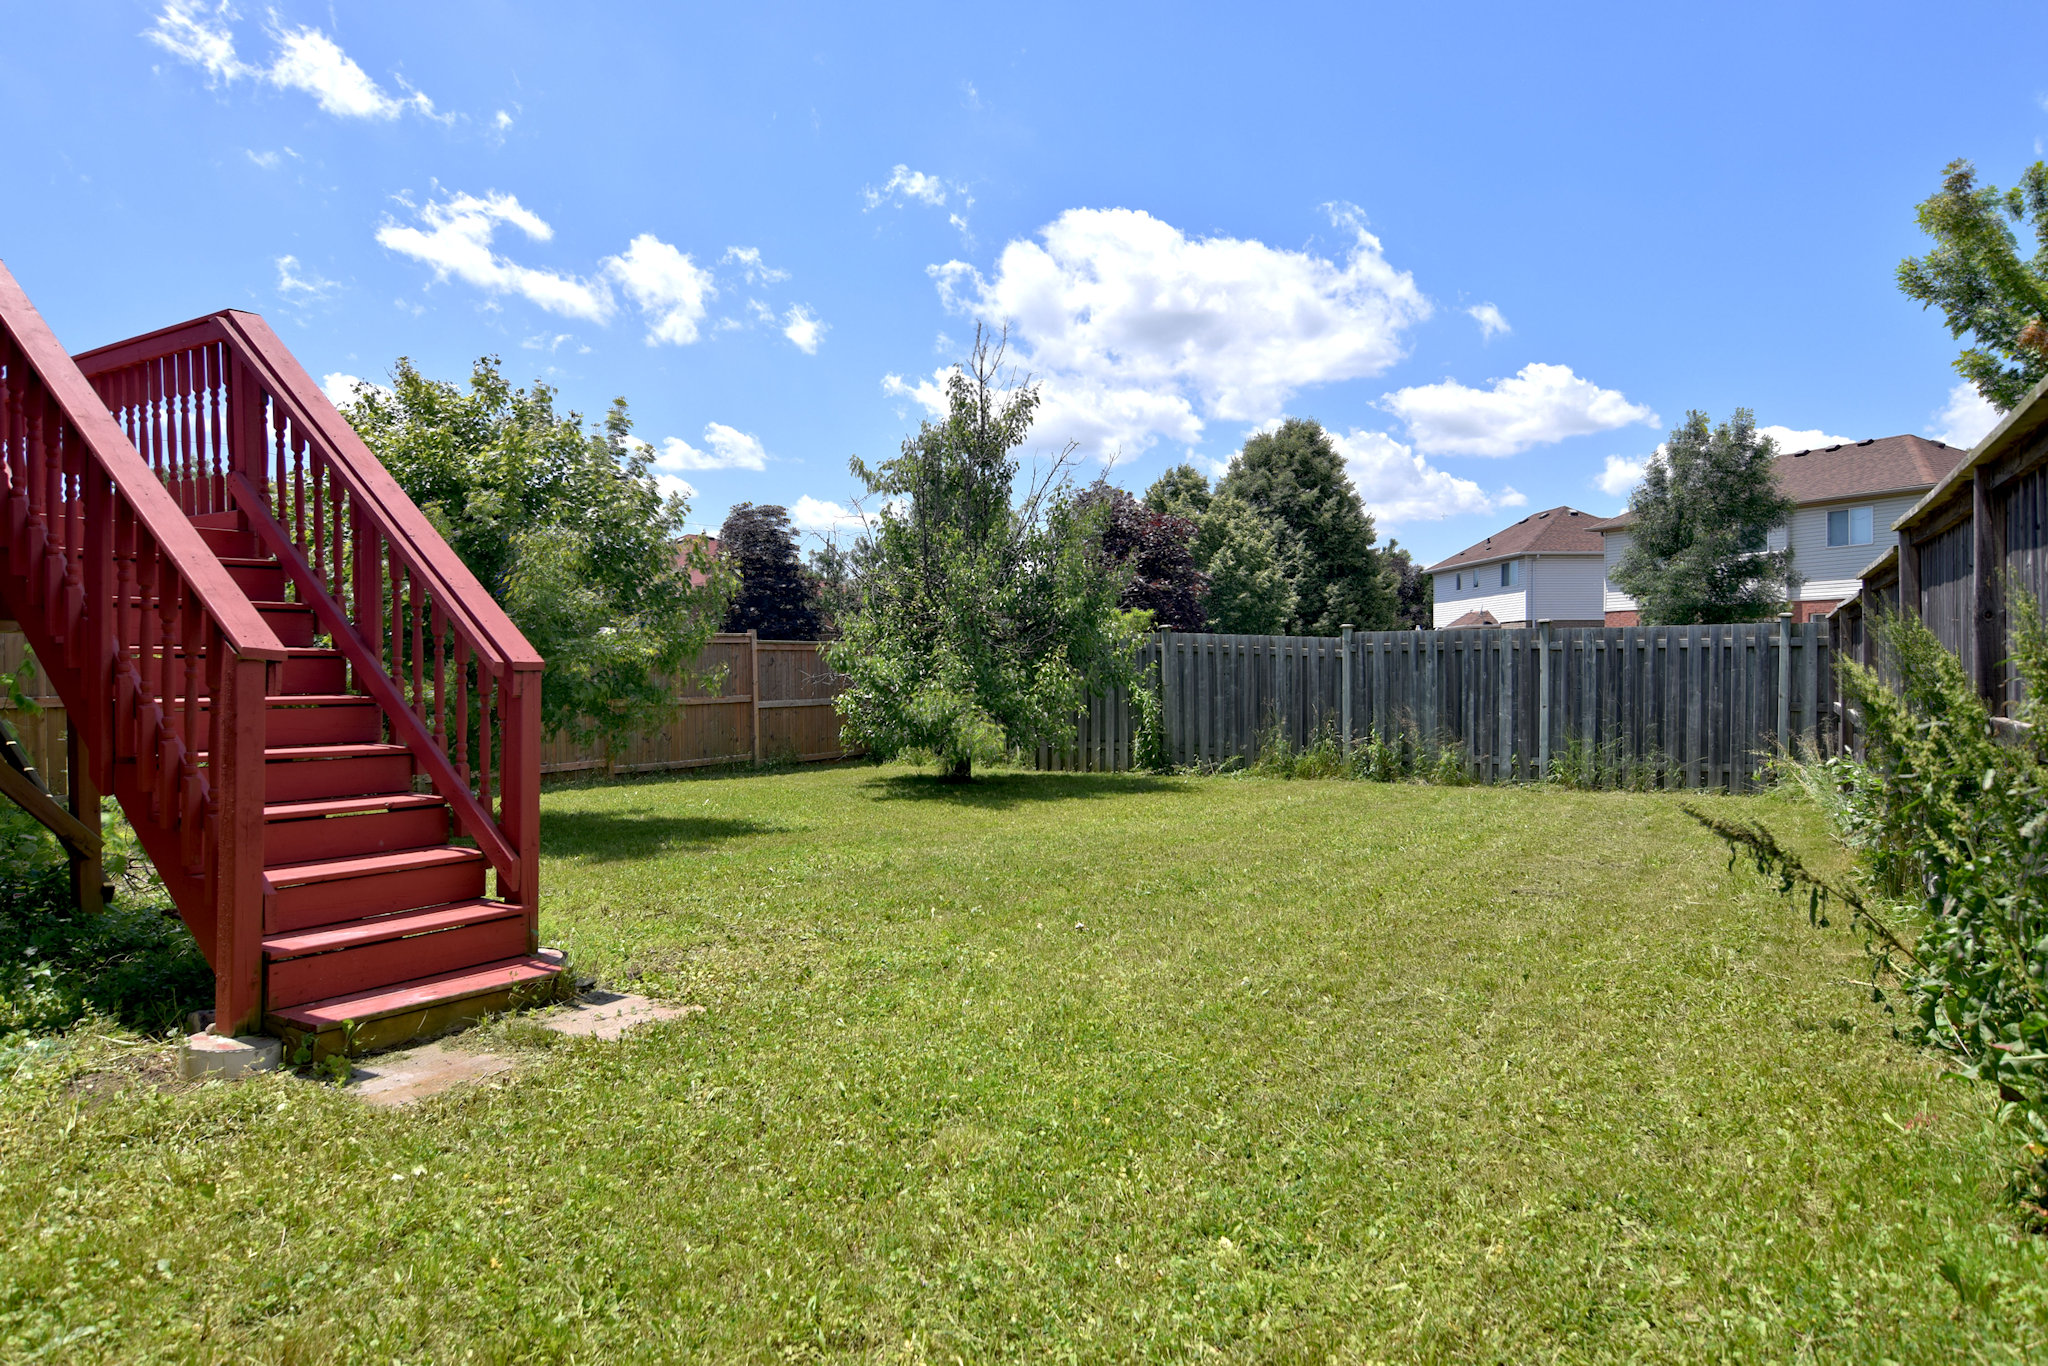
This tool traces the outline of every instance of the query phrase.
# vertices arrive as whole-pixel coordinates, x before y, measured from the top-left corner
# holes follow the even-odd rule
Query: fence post
[[[1537,743],[1537,781],[1545,781],[1548,775],[1551,722],[1551,697],[1550,662],[1552,619],[1545,618],[1538,621],[1539,639],[1538,667],[1539,719]]]
[[[1349,763],[1353,748],[1353,677],[1354,625],[1347,623],[1341,626],[1343,652],[1341,672],[1342,699],[1341,704],[1342,747],[1345,760]]]
[[[761,713],[761,681],[759,671],[758,630],[749,630],[747,634],[750,665],[750,716],[751,720],[753,761],[757,767],[762,762]]]
[[[1790,650],[1791,646],[1791,613],[1780,613],[1777,618],[1778,630],[1778,651],[1777,741],[1780,754],[1790,754],[1790,713],[1792,674]]]

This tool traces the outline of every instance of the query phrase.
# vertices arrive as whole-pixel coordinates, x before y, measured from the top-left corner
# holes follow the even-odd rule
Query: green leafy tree
[[[1193,466],[1185,463],[1168,469],[1149,487],[1144,497],[1145,504],[1155,512],[1197,521],[1207,512],[1212,501],[1212,494],[1207,478]]]
[[[739,587],[727,611],[723,628],[729,632],[757,631],[762,639],[818,640],[820,627],[814,586],[799,560],[795,537],[784,506],[741,502],[729,511],[719,531],[719,558],[739,575]]]
[[[1407,549],[1390,540],[1383,556],[1390,589],[1396,601],[1397,629],[1413,628],[1427,630],[1433,628],[1433,576],[1424,573]]]
[[[820,639],[831,639],[843,634],[842,623],[858,610],[861,602],[857,558],[864,543],[857,541],[850,547],[842,547],[834,540],[827,540],[808,555],[803,571],[811,586],[819,617]]]
[[[1342,459],[1328,435],[1313,419],[1288,419],[1275,430],[1249,438],[1218,485],[1215,496],[1238,499],[1275,524],[1282,564],[1295,598],[1284,629],[1290,634],[1335,635],[1345,622],[1367,629],[1390,629],[1396,620],[1395,600],[1384,575],[1373,522],[1343,468]]]
[[[1195,557],[1210,580],[1205,602],[1209,630],[1223,633],[1264,635],[1285,633],[1295,613],[1295,591],[1287,576],[1275,524],[1242,499],[1226,493],[1213,498],[1199,520],[1194,545]]]
[[[978,335],[970,360],[948,380],[949,413],[904,441],[899,457],[872,468],[856,457],[851,469],[882,507],[858,556],[861,607],[842,622],[843,638],[825,647],[829,664],[849,681],[837,701],[846,736],[882,758],[919,752],[931,755],[949,781],[968,781],[973,765],[1063,734],[1091,691],[1136,682],[1136,652],[1149,623],[1117,607],[1123,583],[1100,551],[1100,513],[1084,510],[1065,476],[1066,453],[1018,496],[1015,449],[1024,441],[1040,399],[1036,387],[1001,385],[1002,343]]]
[[[1793,553],[1767,549],[1771,529],[1788,524],[1796,504],[1781,492],[1776,479],[1774,442],[1757,432],[1750,409],[1737,409],[1732,419],[1713,428],[1706,414],[1695,409],[1671,435],[1630,499],[1631,544],[1612,572],[1615,583],[1635,598],[1644,624],[1714,624],[1758,620],[1780,611],[1786,599]]]
[[[659,713],[673,691],[669,679],[685,670],[718,626],[734,586],[731,570],[711,560],[696,540],[684,542],[685,501],[662,492],[649,471],[652,449],[633,438],[625,399],[617,399],[593,430],[577,412],[558,413],[550,386],[515,389],[502,377],[496,357],[484,357],[474,366],[467,389],[424,377],[405,357],[396,362],[389,391],[364,385],[344,413],[355,429],[547,662],[542,687],[543,726],[575,739],[624,737]]]
[[[1918,205],[1917,223],[1937,244],[1923,257],[1903,259],[1896,273],[1900,290],[1926,307],[1938,306],[1953,337],[1975,339],[1954,362],[1955,369],[1975,385],[1980,394],[2001,411],[2010,411],[2048,372],[2048,214],[2048,165],[2037,160],[2010,191],[1975,184],[1976,169],[1964,159],[1947,166],[1942,190]],[[2024,257],[2013,225],[2025,223],[2034,252]]]

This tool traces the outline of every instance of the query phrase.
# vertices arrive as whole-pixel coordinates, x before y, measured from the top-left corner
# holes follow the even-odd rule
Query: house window
[[[1464,586],[1463,583],[1462,573],[1458,573],[1455,577],[1455,586],[1458,591],[1463,591]]]
[[[1500,564],[1500,587],[1507,588],[1517,586],[1520,580],[1519,561],[1507,561]]]
[[[1874,509],[1870,507],[1854,508],[1828,511],[1828,533],[1827,544],[1831,547],[1873,544],[1874,536]]]

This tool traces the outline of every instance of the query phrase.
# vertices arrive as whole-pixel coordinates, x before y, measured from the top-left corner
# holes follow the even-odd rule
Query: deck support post
[[[67,712],[66,757],[69,789],[68,808],[73,818],[91,837],[90,841],[65,839],[75,903],[85,912],[102,911],[112,890],[105,877],[99,790],[93,777],[90,755],[75,722]]]

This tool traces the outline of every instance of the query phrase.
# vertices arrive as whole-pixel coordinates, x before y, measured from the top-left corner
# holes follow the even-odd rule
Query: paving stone
[[[675,1005],[659,1003],[641,995],[591,991],[564,1005],[559,1011],[538,1018],[537,1023],[564,1035],[615,1041],[628,1030],[641,1024],[705,1013],[702,1005]]]
[[[264,1036],[229,1037],[207,1033],[195,1033],[185,1039],[179,1050],[179,1076],[187,1080],[214,1078],[229,1079],[274,1069],[279,1066],[282,1054],[281,1040]]]
[[[485,1079],[512,1070],[515,1060],[503,1055],[459,1050],[442,1040],[419,1047],[375,1055],[358,1063],[346,1090],[368,1104],[390,1107],[403,1106],[443,1092],[463,1083]]]

